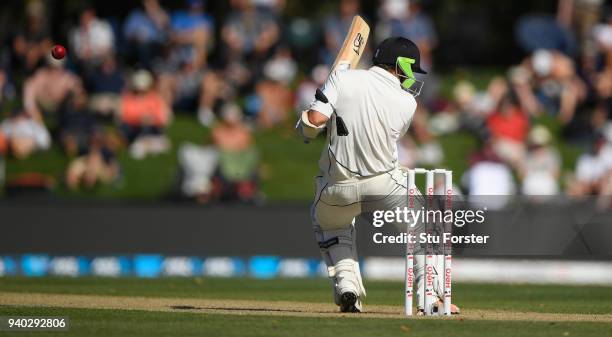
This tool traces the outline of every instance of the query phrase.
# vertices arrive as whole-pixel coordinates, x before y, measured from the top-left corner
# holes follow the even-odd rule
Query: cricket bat
[[[353,19],[347,35],[337,56],[331,69],[331,73],[339,69],[352,69],[356,68],[364,51],[369,36],[370,30],[369,26],[362,17],[357,15]]]
[[[335,60],[331,69],[330,74],[337,70],[354,69],[357,67],[365,48],[370,32],[370,27],[361,16],[354,16],[351,25],[340,50]],[[347,136],[349,132],[342,118],[336,115],[336,130],[338,136]],[[315,95],[316,99],[325,103],[329,102],[327,98],[321,90],[322,89],[317,89]]]

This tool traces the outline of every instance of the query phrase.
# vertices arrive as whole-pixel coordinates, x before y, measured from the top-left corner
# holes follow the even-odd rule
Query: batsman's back
[[[328,90],[336,90],[336,99],[334,105],[336,116],[341,118],[345,124],[349,133],[345,136],[339,136],[337,132],[338,121],[332,118],[328,131],[328,137],[329,147],[327,153],[323,152],[320,163],[320,168],[333,180],[342,180],[366,177],[375,175],[392,170],[397,164],[397,141],[406,131],[413,117],[416,107],[416,102],[413,96],[401,89],[399,80],[389,72],[379,67],[373,67],[368,70],[348,70],[336,72],[331,76],[336,78],[329,82],[336,88],[324,88]]]

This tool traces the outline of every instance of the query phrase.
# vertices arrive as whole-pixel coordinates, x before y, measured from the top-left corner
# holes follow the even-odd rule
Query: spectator
[[[298,69],[295,61],[289,48],[282,46],[283,47],[278,47],[274,54],[264,65],[263,71],[264,75],[270,78],[273,78],[288,86],[291,85],[297,74]]]
[[[242,112],[236,104],[230,103],[224,105],[221,109],[221,122],[213,128],[212,133],[213,142],[219,150],[219,163],[218,174],[215,180],[217,193],[222,200],[232,199],[237,199],[245,201],[252,201],[256,198],[257,190],[256,177],[258,162],[258,157],[253,138],[250,130],[242,121]]]
[[[327,17],[323,23],[323,29],[324,47],[321,53],[321,58],[324,63],[330,65],[334,62],[335,58],[343,43],[345,37],[350,27],[353,17],[358,14],[360,7],[359,0],[341,0],[340,2],[338,14]]]
[[[51,138],[49,133],[45,127],[37,120],[33,118],[23,110],[16,110],[11,117],[0,124],[0,131],[6,138],[7,147],[12,155],[19,160],[29,158],[34,152],[48,149],[51,145]]]
[[[269,55],[272,48],[277,42],[280,35],[280,31],[277,22],[270,12],[266,11],[258,11],[251,0],[232,0],[233,10],[224,24],[221,34],[223,41],[228,48],[229,55],[229,60],[243,60],[247,58],[252,61],[259,62]]]
[[[522,194],[531,196],[535,199],[540,200],[545,199],[545,196],[557,195],[559,192],[559,186],[558,181],[560,174],[560,167],[561,165],[559,153],[551,145],[552,136],[546,127],[540,125],[533,127],[529,134],[528,138],[529,148],[524,163],[521,167],[520,175],[522,178]]]
[[[0,129],[0,156],[5,156],[8,150],[8,143],[4,134]]]
[[[601,128],[601,132],[606,140],[605,144],[601,150],[600,155],[605,166],[606,172],[603,179],[602,184],[597,202],[597,206],[602,209],[607,208],[607,209],[612,208],[612,122],[608,122]]]
[[[38,66],[44,61],[44,57],[48,54],[51,47],[51,41],[48,28],[48,22],[45,21],[47,16],[44,1],[29,1],[26,6],[26,23],[22,30],[18,32],[13,41],[13,50],[15,65],[28,76],[35,71]]]
[[[15,88],[9,77],[9,73],[5,71],[6,70],[0,68],[0,105],[5,100],[10,100],[14,99],[16,95]]]
[[[593,34],[599,50],[602,61],[601,69],[596,70],[592,76],[596,100],[596,107],[594,119],[594,123],[595,128],[601,128],[605,122],[612,119],[612,14],[609,14],[606,22],[594,27]]]
[[[160,51],[169,38],[170,30],[170,19],[166,11],[160,4],[158,0],[141,0],[142,8],[137,8],[131,11],[123,26],[123,33],[127,43],[127,58],[129,63],[138,65],[145,68],[151,68],[153,59],[160,55]]]
[[[584,84],[578,77],[575,70],[573,61],[562,53],[550,50],[537,50],[518,67],[510,70],[510,78],[522,106],[530,115],[537,115],[542,111],[546,111],[549,115],[557,115],[562,124],[566,125],[573,119],[578,105],[585,97],[586,93]]]
[[[61,113],[59,126],[61,143],[66,153],[71,157],[77,156],[80,153],[88,146],[92,134],[96,126],[96,122],[93,114],[89,109],[87,105],[87,94],[81,90],[69,96],[61,109]]]
[[[265,78],[256,84],[256,92],[260,105],[257,114],[258,125],[264,128],[269,128],[285,121],[292,106],[293,98],[292,91],[288,89],[296,74],[297,68],[288,49],[279,49],[273,58],[265,64],[263,74]]]
[[[147,70],[138,70],[131,76],[130,85],[130,89],[123,94],[120,100],[120,119],[121,125],[124,135],[130,144],[130,152],[133,157],[137,159],[141,159],[150,154],[155,154],[164,152],[169,149],[169,141],[164,135],[164,130],[170,122],[171,118],[171,112],[159,93],[153,87],[153,77]]]
[[[117,61],[114,55],[107,55],[100,65],[96,67],[92,74],[87,80],[87,85],[91,94],[90,106],[94,113],[105,116],[111,116],[116,114],[118,107],[119,98],[124,86],[123,70],[118,66]]]
[[[184,60],[175,71],[162,73],[159,77],[159,88],[162,96],[169,106],[176,111],[195,111],[198,107],[198,102],[201,85],[203,80],[204,70],[198,67],[195,56]]]
[[[515,36],[519,46],[526,52],[531,53],[540,49],[557,50],[569,56],[574,56],[577,50],[575,37],[571,26],[573,14],[573,10],[572,6],[573,0],[558,0],[557,16],[548,15],[528,14],[523,16],[518,19],[515,25]]]
[[[489,84],[486,92],[478,92],[472,83],[464,80],[457,83],[453,89],[453,97],[455,108],[459,111],[460,126],[480,137],[488,136],[483,133],[488,115],[495,110],[495,105],[505,93],[507,89],[506,82],[501,78],[494,78]]]
[[[609,122],[600,130],[596,134],[590,151],[581,155],[577,161],[575,171],[575,176],[570,178],[568,185],[568,194],[578,196],[595,195],[608,196],[612,195],[612,123]],[[608,207],[612,206],[607,200],[604,206]],[[601,198],[598,202],[602,202]]]
[[[227,60],[230,62],[225,65],[223,73],[225,81],[230,85],[233,90],[240,94],[246,94],[252,90],[259,71],[259,65],[253,65],[241,60],[236,59],[234,60]]]
[[[93,66],[98,65],[108,56],[114,53],[115,44],[115,37],[111,26],[106,20],[98,18],[94,7],[88,7],[81,11],[79,25],[70,32],[70,41],[72,48],[72,52],[76,57],[77,61],[84,71],[89,71]]]
[[[487,126],[491,139],[491,145],[493,150],[498,157],[512,166],[513,168],[518,169],[525,158],[525,142],[529,127],[529,119],[519,105],[517,100],[513,92],[508,92],[500,101],[496,109],[487,119]]]
[[[47,58],[47,66],[41,68],[31,77],[26,80],[24,84],[23,95],[24,104],[26,112],[32,117],[37,120],[42,121],[43,115],[47,115],[57,117],[58,110],[61,104],[69,94],[77,91],[82,90],[82,84],[80,79],[72,73],[64,69],[65,60],[56,60],[49,55]]]
[[[232,99],[234,95],[233,88],[229,85],[220,71],[214,70],[210,70],[204,74],[200,87],[200,91],[198,111],[198,119],[203,126],[211,126],[215,119],[215,116],[213,110],[220,101]]]
[[[373,32],[373,36],[376,42],[378,43],[392,35],[392,25],[406,20],[409,14],[409,0],[382,0],[378,13],[378,22]]]
[[[219,154],[217,148],[210,144],[203,146],[190,143],[185,143],[180,146],[178,153],[181,170],[181,180],[180,187],[182,195],[189,198],[195,198],[201,203],[207,202],[214,197],[213,192],[213,176],[217,168]]]
[[[186,0],[187,9],[175,12],[171,17],[172,42],[180,49],[193,56],[196,69],[198,69],[206,63],[208,48],[212,46],[214,30],[214,21],[212,17],[204,12],[204,4],[202,0]]]
[[[455,87],[453,94],[458,106],[462,111],[482,117],[485,117],[495,109],[495,105],[501,100],[508,90],[508,81],[501,77],[494,77],[488,84],[486,92],[480,92],[476,93],[472,83],[464,81],[459,82]],[[467,90],[469,92],[467,96],[463,92]],[[467,85],[467,89],[463,87]]]
[[[577,160],[575,171],[575,176],[568,184],[568,194],[576,196],[581,196],[596,195],[602,192],[607,180],[610,179],[610,173],[612,158],[608,158],[609,152],[605,151],[606,143],[606,139],[603,134],[598,133],[593,141],[591,151],[583,154]]]
[[[66,184],[70,190],[75,190],[82,186],[89,189],[95,187],[98,183],[107,184],[118,178],[119,174],[119,166],[114,154],[107,145],[104,135],[100,132],[96,130],[90,137],[88,146],[82,152],[80,156],[71,161],[66,173]]]
[[[589,53],[592,48],[592,33],[594,28],[600,19],[601,15],[604,11],[604,1],[585,1],[581,0],[577,1],[575,0],[570,3],[574,6],[565,12],[567,12],[568,22],[571,23],[574,28],[576,38],[582,53]]]
[[[500,209],[506,206],[510,200],[510,197],[516,193],[516,188],[511,171],[507,165],[503,163],[493,150],[490,144],[486,143],[481,151],[477,153],[470,158],[470,168],[466,171],[462,177],[462,184],[465,188],[469,196],[468,201],[480,207],[486,207],[492,210]]]
[[[300,113],[308,108],[313,99],[317,88],[321,87],[327,78],[330,70],[328,66],[320,64],[313,68],[311,72],[309,77],[307,77],[299,83],[295,92],[296,99],[295,102],[295,109],[297,113]]]

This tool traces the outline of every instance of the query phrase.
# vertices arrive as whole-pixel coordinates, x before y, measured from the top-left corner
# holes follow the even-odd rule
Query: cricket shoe
[[[358,296],[354,293],[349,291],[350,292],[344,292],[340,297],[340,311],[344,313],[359,313],[362,311],[362,307],[361,302]]]
[[[433,309],[432,307],[433,314],[438,314],[438,311],[442,309],[443,311],[443,301],[439,300],[439,301],[433,304]],[[451,304],[451,315],[456,315],[460,314],[460,308],[454,304]]]

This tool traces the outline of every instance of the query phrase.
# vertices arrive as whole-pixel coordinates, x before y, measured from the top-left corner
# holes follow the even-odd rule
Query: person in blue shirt
[[[138,8],[131,11],[124,24],[123,29],[124,38],[127,42],[126,45],[128,57],[128,63],[148,68],[155,57],[159,56],[162,50],[162,46],[168,41],[170,29],[170,18],[164,8],[160,5],[158,0],[142,0],[142,8]]]
[[[201,0],[186,0],[186,10],[179,10],[174,12],[171,18],[171,39],[173,43],[180,48],[192,50],[195,54],[196,64],[198,68],[206,63],[207,55],[209,48],[212,47],[212,40],[214,33],[214,19],[204,11],[204,2]]]

